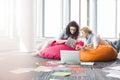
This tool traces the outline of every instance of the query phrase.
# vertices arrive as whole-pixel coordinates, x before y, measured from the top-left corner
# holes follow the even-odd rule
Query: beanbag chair
[[[84,46],[84,42],[82,40],[78,40],[76,43],[76,45],[83,46]]]
[[[81,61],[91,61],[96,62],[107,61],[111,61],[116,59],[118,54],[117,52],[112,46],[108,45],[99,45],[97,49],[89,51],[86,51],[80,50],[80,57]],[[94,47],[87,47],[88,49],[92,49]]]
[[[60,59],[60,50],[75,50],[75,49],[69,46],[68,46],[64,43],[57,43],[56,41],[52,41],[48,46],[48,47],[43,50],[44,51],[39,52],[39,56],[44,58],[55,59]],[[76,42],[76,46],[77,45],[83,46],[84,44],[84,42],[80,40]]]
[[[75,50],[75,49],[64,44],[60,44],[62,45],[58,45],[46,48],[42,51],[39,53],[39,56],[44,58],[55,59],[60,59],[60,50]]]

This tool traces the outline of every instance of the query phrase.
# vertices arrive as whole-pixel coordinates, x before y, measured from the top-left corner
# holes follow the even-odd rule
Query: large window
[[[75,20],[79,25],[80,23],[80,27],[83,26],[89,25],[91,19],[89,18],[93,18],[90,16],[91,12],[90,6],[96,6],[95,11],[96,12],[94,18],[96,18],[93,22],[93,24],[96,19],[95,25],[96,23],[96,27],[94,27],[97,33],[98,34],[102,36],[100,37],[107,38],[116,38],[118,33],[120,32],[120,22],[119,24],[120,18],[120,0],[93,0],[93,3],[90,3],[91,0],[41,0],[42,7],[40,13],[43,14],[38,17],[40,17],[40,21],[38,27],[40,27],[38,31],[42,33],[40,34],[44,37],[54,37],[58,36],[58,35],[62,29],[66,27],[66,26],[69,22],[70,21]]]
[[[36,19],[40,21],[37,21],[37,27],[39,27],[35,29],[41,29],[39,30],[35,30],[40,32],[36,32],[37,36],[38,38],[38,36],[47,37],[57,37],[62,29],[66,27],[66,26],[69,22],[70,21],[74,20],[79,24],[79,0],[42,0],[40,1],[38,0],[36,1],[40,3],[36,5],[40,5],[37,7],[41,7],[39,8],[41,9],[37,8],[38,12],[37,10],[37,16],[41,19]]]
[[[8,31],[9,27],[8,23],[9,25],[9,14],[10,16],[9,7],[10,7],[8,3],[8,0],[1,0],[0,3],[0,37],[3,37],[8,36]]]
[[[60,6],[61,2],[60,1],[62,0],[45,0],[45,4],[44,7],[45,5],[44,10],[45,11],[44,14],[45,12],[44,17],[44,36],[47,37],[55,37],[59,34],[61,25],[60,26],[61,20],[61,11],[60,13],[61,9]]]
[[[107,38],[115,38],[116,36],[116,27],[117,29],[116,22],[116,0],[97,0],[97,33],[101,35],[102,37]]]
[[[87,9],[88,5],[87,3],[89,3],[87,1],[89,0],[81,0],[81,6],[80,4],[81,9],[80,7],[81,12],[80,10],[81,14],[80,12],[81,17],[80,21],[81,25],[81,27],[89,25],[88,24],[88,7]]]
[[[0,38],[16,38],[14,37],[18,34],[13,34],[18,31],[15,30],[15,0],[0,0]]]
[[[70,12],[71,16],[70,15],[71,19],[70,17],[71,21],[73,20],[77,22],[78,24],[79,22],[79,0],[71,0],[71,6],[70,4],[71,8],[71,11],[70,9],[71,13]]]
[[[0,0],[0,45],[1,43],[0,47],[0,51],[9,50],[14,49],[18,49],[17,38],[16,40],[17,36],[16,38],[17,32],[16,34],[17,30],[16,32],[15,19],[15,13],[16,15],[15,10],[16,6],[15,5],[15,0]]]

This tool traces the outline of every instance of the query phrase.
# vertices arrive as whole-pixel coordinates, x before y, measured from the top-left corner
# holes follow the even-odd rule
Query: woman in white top
[[[89,29],[89,27],[84,27],[80,29],[81,32],[83,37],[85,38],[85,46],[94,46],[94,50],[95,49],[99,46],[97,45],[104,45],[108,44],[112,46],[114,49],[115,47],[115,49],[119,54],[120,48],[120,33],[119,35],[119,39],[113,42],[112,42],[108,40],[103,40],[99,37],[92,33],[92,30]],[[88,50],[83,47],[80,47],[76,49],[79,49]]]

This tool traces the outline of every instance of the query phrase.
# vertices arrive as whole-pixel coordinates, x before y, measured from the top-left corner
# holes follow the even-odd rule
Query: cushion
[[[76,45],[83,46],[84,46],[84,42],[81,40],[77,40]]]
[[[75,50],[73,48],[68,46],[64,44],[60,44],[58,45],[46,48],[42,51],[39,53],[39,56],[44,58],[55,59],[60,59],[60,50]]]
[[[116,59],[118,54],[117,52],[112,46],[108,45],[99,45],[97,49],[89,51],[86,51],[80,50],[80,59],[83,61],[91,61],[96,62],[107,61],[111,61]],[[86,47],[91,49],[94,47]]]

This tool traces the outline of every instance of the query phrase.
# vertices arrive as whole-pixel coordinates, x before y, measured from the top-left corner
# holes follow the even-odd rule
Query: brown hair
[[[72,21],[67,25],[66,29],[66,33],[68,36],[69,38],[71,36],[72,38],[77,39],[79,35],[79,25],[76,23],[78,22]],[[76,31],[73,35],[72,33],[72,37],[71,35],[70,28],[72,26],[76,28]]]
[[[91,31],[88,26],[86,26],[80,29],[80,31],[82,31],[86,33],[91,34],[92,33],[92,29]]]

